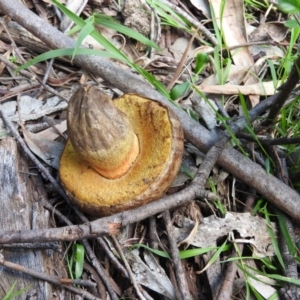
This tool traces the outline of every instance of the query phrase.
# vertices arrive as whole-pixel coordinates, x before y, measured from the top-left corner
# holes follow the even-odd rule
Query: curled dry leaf
[[[265,23],[258,25],[260,26],[253,30],[249,36],[249,41],[253,42],[264,41],[274,41],[278,43],[284,40],[286,36],[289,29],[281,22],[267,22],[269,23]]]

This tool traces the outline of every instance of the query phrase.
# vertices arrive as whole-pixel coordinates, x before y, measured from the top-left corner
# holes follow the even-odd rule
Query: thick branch
[[[136,93],[163,102],[174,110],[179,117],[185,132],[185,138],[190,141],[202,151],[206,152],[214,142],[213,138],[209,131],[194,121],[185,113],[175,107],[160,94],[137,76],[126,70],[119,68],[111,62],[103,58],[92,56],[77,56],[74,62],[79,66],[101,77],[116,87],[127,93]],[[225,149],[217,162],[234,176],[255,189],[267,199],[300,223],[300,196],[293,190],[270,174],[267,174],[261,167],[244,156],[234,149]],[[62,48],[71,48],[75,47],[75,42],[37,16],[18,1],[4,0],[0,0],[0,10],[9,16],[53,49]]]
[[[165,197],[159,200],[132,210],[127,211],[110,216],[101,218],[87,224],[41,230],[31,230],[9,231],[0,231],[0,244],[20,243],[27,242],[56,241],[72,241],[85,238],[94,238],[100,236],[117,234],[120,227],[143,220],[150,215],[148,214],[154,215],[170,208],[174,208],[182,205],[191,199],[195,199],[197,187],[192,184],[191,186],[173,195]],[[169,205],[169,201],[172,201],[172,206]]]

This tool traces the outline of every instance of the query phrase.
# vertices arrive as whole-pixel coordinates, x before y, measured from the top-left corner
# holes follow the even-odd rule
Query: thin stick
[[[138,285],[132,272],[129,264],[123,253],[123,252],[117,240],[113,235],[112,237],[111,237],[119,254],[121,257],[125,266],[130,278],[131,282],[133,285],[137,294],[138,298],[141,300],[146,300],[142,294]]]
[[[163,216],[165,223],[167,234],[167,236],[169,241],[170,251],[172,259],[174,266],[176,276],[179,290],[181,296],[181,300],[187,300],[192,299],[187,282],[185,275],[185,273],[182,266],[177,245],[177,240],[176,242],[175,236],[174,229],[172,224],[169,210],[166,210],[163,214]]]
[[[38,78],[36,75],[30,72],[23,70],[18,72],[31,81],[38,81],[38,83],[42,85],[47,91],[67,102],[68,102],[68,99],[67,99],[58,93],[56,90],[49,86]],[[4,63],[7,66],[14,70],[18,69],[17,68],[17,66],[8,60],[2,55],[0,55],[0,61]]]
[[[66,281],[65,280],[53,275],[47,274],[24,267],[18,264],[13,263],[5,260],[3,255],[0,252],[0,265],[29,275],[46,281],[63,287],[79,295],[80,295],[86,299],[94,300],[98,300],[100,299],[87,292],[81,289],[76,288],[76,287],[65,285]],[[67,285],[68,284],[73,284],[72,280],[68,279]],[[89,285],[92,284],[91,281]],[[82,284],[83,280],[81,280]]]
[[[86,251],[88,257],[91,263],[104,284],[111,298],[111,299],[116,300],[119,298],[118,297],[112,286],[108,277],[105,273],[103,268],[97,259],[95,254],[90,245],[86,239],[82,239],[82,243]],[[43,205],[57,216],[57,217],[68,225],[71,226],[73,225],[72,222],[63,215],[58,211],[48,202],[43,199],[44,201]],[[80,212],[79,217],[81,216],[81,220],[82,219],[86,221],[89,222],[87,218]]]

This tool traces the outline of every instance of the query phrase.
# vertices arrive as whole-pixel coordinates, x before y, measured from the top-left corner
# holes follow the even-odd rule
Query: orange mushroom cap
[[[87,116],[81,116],[82,123],[74,125],[70,120],[75,116],[68,116],[69,138],[60,160],[60,175],[61,181],[72,201],[83,210],[98,216],[107,215],[133,208],[150,202],[159,198],[164,194],[176,176],[180,167],[183,150],[183,132],[177,116],[171,110],[161,103],[135,95],[126,95],[111,102],[108,96],[95,87],[87,89],[82,88],[70,99],[68,111],[73,113],[82,114],[82,109],[78,108],[79,99],[86,97],[94,101],[88,105],[93,107],[92,111],[83,109]],[[111,116],[103,122],[103,107],[108,103],[113,106]],[[104,141],[110,133],[116,131],[120,135],[112,139],[112,146],[108,144],[103,148]],[[112,166],[113,176],[110,176],[110,165]],[[121,120],[121,126],[113,122]],[[72,109],[77,106],[77,112]],[[108,148],[109,155],[105,155]],[[88,159],[91,152],[92,159]],[[84,106],[88,103],[86,98]],[[94,119],[96,126],[92,125]],[[97,116],[101,110],[100,117]],[[90,118],[89,122],[85,121]]]

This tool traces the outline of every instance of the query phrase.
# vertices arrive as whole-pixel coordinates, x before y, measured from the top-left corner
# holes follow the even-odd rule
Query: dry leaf
[[[189,41],[189,39],[182,37],[178,38],[177,38],[175,42],[169,47],[169,51],[172,53],[175,60],[180,61],[186,48],[187,48]],[[189,50],[188,54],[188,58],[191,58],[193,54],[195,47],[194,43],[193,43]]]
[[[62,134],[67,130],[67,121],[65,120],[60,123],[53,126],[58,130],[56,131],[51,127],[37,133],[37,135],[41,138],[42,138],[53,141],[54,140],[59,137],[58,131],[59,132]]]
[[[225,236],[234,231],[238,232],[240,236],[238,242],[249,243],[253,245],[255,254],[260,257],[271,256],[275,254],[272,245],[272,243],[267,230],[267,226],[264,220],[259,217],[253,216],[249,213],[241,213],[227,212],[224,218],[219,218],[215,216],[204,218],[198,228],[198,232],[195,236],[193,241],[191,241],[191,245],[204,248],[204,247],[215,246],[218,239]],[[185,239],[193,228],[195,223],[185,217],[182,228],[174,228],[177,240],[179,242]]]
[[[242,85],[211,85],[206,86],[202,84],[198,87],[199,90],[205,93],[217,94],[228,95],[237,95],[240,93],[244,95],[259,95],[263,96],[268,95],[274,95],[276,91],[274,87],[274,82],[272,81],[268,81],[270,82],[260,82],[255,84],[240,86]],[[279,81],[278,85],[279,87],[281,83]]]
[[[224,37],[226,45],[230,48],[239,45],[243,45],[247,43],[246,28],[245,24],[244,9],[244,1],[238,0],[227,0],[223,12],[221,10],[222,4],[222,0],[212,0],[211,3],[215,13],[216,18],[218,25],[225,33]],[[234,62],[238,66],[242,66],[249,70],[254,64],[254,60],[247,46],[243,48],[234,49],[230,51]],[[257,74],[256,70],[251,69],[253,70],[247,74],[243,81],[245,85],[252,84],[258,82]],[[250,92],[249,97],[253,107],[259,102],[259,97],[256,93],[252,94]]]
[[[23,127],[23,132],[25,140],[27,144],[31,151],[46,163],[52,167],[56,169],[59,169],[59,160],[64,147],[62,144],[57,142],[48,140],[40,137],[39,136],[28,131]]]
[[[209,6],[208,1],[204,0],[190,0],[191,4],[192,4],[200,11],[201,11],[206,18],[209,19],[211,18],[210,10]]]
[[[56,96],[49,98],[44,102],[26,95],[21,97],[20,101],[20,105],[21,117],[22,121],[35,120],[40,118],[48,114],[55,113],[53,112],[61,111],[67,108],[67,102],[63,101],[58,97]],[[9,118],[12,122],[19,122],[19,117],[17,113]],[[14,102],[16,106],[16,101],[14,101]]]
[[[264,41],[268,41],[272,40],[278,43],[284,40],[286,36],[289,29],[281,22],[267,22],[269,23],[264,23],[260,24],[257,28],[253,30],[249,36],[249,41],[253,42]]]
[[[67,0],[66,5],[67,8],[78,16],[79,16],[85,7],[88,1],[89,0]],[[60,24],[60,28],[62,32],[65,32],[69,30],[72,26],[73,22],[70,18],[63,14],[63,17]]]
[[[127,254],[127,258],[130,263],[133,272],[135,276],[136,282],[167,297],[170,299],[176,299],[175,291],[173,285],[169,279],[166,275],[164,270],[156,261],[152,254],[148,251],[144,251],[144,262],[140,257],[140,252],[138,249],[134,249],[134,250]]]

